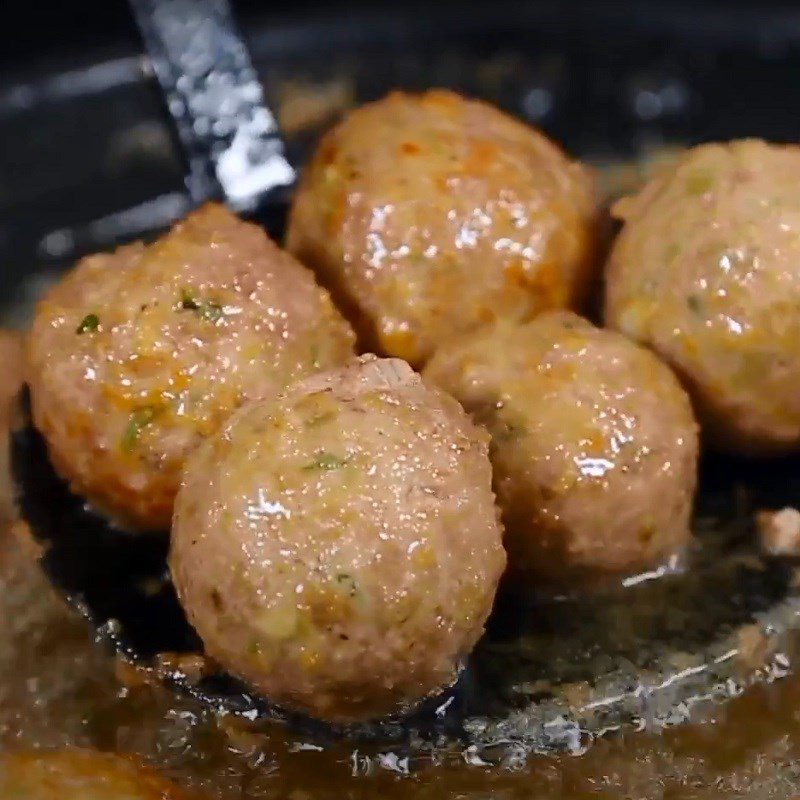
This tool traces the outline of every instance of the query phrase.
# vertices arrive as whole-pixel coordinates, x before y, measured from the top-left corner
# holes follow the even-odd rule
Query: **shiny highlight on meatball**
[[[259,227],[241,221],[220,206],[208,205],[191,214],[151,245],[134,244],[84,259],[47,292],[38,305],[29,339],[27,377],[31,392],[33,421],[45,438],[53,465],[79,494],[123,525],[146,529],[167,529],[185,457],[246,400],[274,396],[303,375],[344,362],[352,355],[353,334],[308,270],[278,248]]]
[[[170,567],[181,602],[211,657],[278,706],[333,722],[367,720],[403,711],[455,681],[460,667],[482,633],[506,559],[492,490],[487,434],[472,423],[455,399],[426,386],[405,362],[365,357],[342,369],[310,377],[278,400],[255,403],[241,410],[190,458],[175,508]]]
[[[705,438],[719,450],[756,456],[800,450],[800,249],[800,147],[773,145],[755,139],[703,145],[687,151],[671,169],[666,169],[633,197],[620,200],[613,211],[625,223],[610,255],[606,279],[605,313],[607,324],[656,350],[681,376],[692,395]]]
[[[352,112],[323,138],[295,194],[287,238],[288,249],[315,270],[359,331],[364,348],[404,359],[419,367],[442,340],[500,319],[523,321],[548,308],[579,306],[587,296],[597,244],[596,207],[592,182],[587,172],[536,130],[489,105],[440,90],[417,95],[396,92]]]
[[[580,589],[660,565],[687,545],[698,454],[697,431],[689,400],[671,371],[652,354],[615,333],[597,328],[573,313],[547,312],[524,326],[506,323],[440,349],[424,371],[425,379],[453,394],[491,434],[495,488],[503,514],[510,580],[524,586]]]

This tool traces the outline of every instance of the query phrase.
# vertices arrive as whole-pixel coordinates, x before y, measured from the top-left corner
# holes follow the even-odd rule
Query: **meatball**
[[[397,92],[355,111],[324,137],[296,193],[287,237],[287,248],[316,270],[354,322],[366,348],[420,365],[444,337],[464,332],[498,318],[525,321],[546,308],[580,305],[588,290],[597,234],[594,193],[589,174],[540,133],[487,104],[464,99],[447,91],[430,91],[419,96]]]
[[[625,222],[609,260],[605,302],[606,320],[610,325],[653,348],[676,368],[691,392],[704,433],[712,445],[725,451],[759,455],[797,450],[800,445],[800,270],[800,148],[749,140],[707,145],[688,150],[674,167],[660,174],[635,197],[621,200],[613,211]]]
[[[369,357],[300,383],[279,400],[250,404],[190,458],[175,509],[170,566],[177,592],[209,655],[277,705],[335,723],[371,719],[402,711],[456,679],[460,663],[481,635],[505,561],[491,481],[487,434],[473,424],[455,400],[425,385],[406,363]]]
[[[185,457],[245,400],[274,396],[295,380],[320,368],[342,363],[352,356],[353,333],[309,272],[267,238],[262,229],[239,220],[220,206],[208,205],[190,215],[152,245],[132,244],[111,253],[88,257],[54,286],[38,305],[29,339],[28,377],[34,422],[46,439],[53,465],[79,495],[124,524],[148,530],[168,527]]]
[[[27,751],[0,755],[0,797],[24,800],[66,800],[70,798],[89,800],[187,800],[188,796],[173,784],[150,771],[137,766],[130,760],[110,754],[83,750],[69,750],[46,752]]]
[[[17,332],[6,329],[0,329],[0,358],[4,366],[4,379],[0,388],[0,420],[10,415],[10,407],[12,403],[18,396],[24,379],[23,339]]]
[[[491,433],[495,487],[504,520],[511,582],[535,579],[541,584],[585,586],[659,565],[687,544],[692,501],[696,482],[697,432],[689,400],[672,373],[655,356],[616,333],[599,329],[569,311],[549,312],[524,325],[505,323],[439,350],[424,372],[425,378],[453,394]]]

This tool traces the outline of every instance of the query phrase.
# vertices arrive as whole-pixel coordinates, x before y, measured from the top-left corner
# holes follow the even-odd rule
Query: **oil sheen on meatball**
[[[606,291],[606,320],[610,325],[655,349],[678,370],[693,396],[703,431],[712,445],[725,451],[759,455],[800,449],[800,244],[800,147],[780,146],[753,140],[699,146],[686,152],[676,165],[655,178],[637,196],[620,201],[613,210],[625,223],[610,256]]]
[[[663,562],[687,544],[692,501],[696,482],[697,432],[689,400],[670,370],[649,352],[616,333],[599,329],[571,312],[549,312],[522,326],[506,323],[440,350],[425,369],[425,379],[449,391],[490,431],[496,492],[505,523],[510,580],[581,588],[595,582],[640,571]]]
[[[289,250],[315,269],[356,325],[366,348],[421,365],[442,339],[500,318],[527,320],[544,309],[581,304],[591,280],[589,274],[596,245],[594,189],[588,173],[540,133],[487,104],[464,99],[448,91],[431,91],[418,95],[395,92],[355,111],[324,137],[296,192],[287,239]]]
[[[181,602],[211,656],[277,705],[336,723],[363,720],[403,711],[456,679],[459,665],[481,635],[505,561],[491,481],[487,433],[475,426],[454,399],[426,387],[405,362],[364,357],[343,369],[310,377],[277,401],[255,403],[240,411],[190,459],[175,510],[170,567]]]
[[[146,529],[168,528],[185,457],[246,399],[275,396],[293,381],[318,369],[342,363],[352,355],[353,333],[309,272],[275,245],[260,228],[239,220],[220,206],[208,205],[190,215],[152,245],[135,244],[84,259],[46,294],[38,306],[29,339],[28,377],[34,423],[45,437],[53,464],[76,492],[125,525]]]

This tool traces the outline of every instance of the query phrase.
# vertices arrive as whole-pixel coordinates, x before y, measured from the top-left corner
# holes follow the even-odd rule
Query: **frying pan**
[[[193,681],[179,671],[165,677],[171,685],[207,703],[256,721],[279,717],[313,735],[414,741],[419,748],[436,739],[469,744],[475,759],[511,762],[527,751],[557,748],[580,750],[594,737],[623,726],[658,727],[686,720],[696,706],[735,696],[754,681],[778,679],[791,668],[793,631],[800,623],[794,564],[761,555],[752,523],[755,510],[794,504],[800,484],[800,461],[792,459],[762,464],[706,457],[695,522],[696,543],[683,573],[641,577],[590,599],[552,598],[502,599],[483,640],[457,686],[406,718],[335,731],[275,710],[224,674],[214,673]],[[411,89],[441,83],[489,98],[546,129],[578,153],[597,159],[633,156],[645,146],[748,134],[790,139],[796,124],[789,103],[776,102],[788,87],[767,77],[788,74],[798,59],[791,11],[733,21],[714,8],[702,13],[675,5],[668,14],[635,3],[620,12],[577,3],[570,19],[549,3],[456,15],[448,6],[408,15],[364,11],[351,25],[324,18],[294,26],[289,22],[251,28],[251,51],[266,71],[267,92],[277,97],[281,79],[321,83],[333,74],[349,86],[354,100],[371,99],[397,84]],[[114,532],[69,492],[50,467],[40,437],[25,425],[12,437],[12,461],[21,511],[47,547],[42,566],[124,658],[146,662],[160,652],[196,652],[201,646],[180,610],[165,571],[166,539]],[[16,263],[68,262],[81,252],[159,230],[214,187],[197,182],[184,186],[174,143],[167,132],[152,153],[150,184],[114,194],[117,178],[97,182],[91,201],[69,213],[41,204],[34,235],[29,205],[38,201],[33,189],[13,208],[21,228],[0,243],[17,255]],[[72,108],[84,101],[105,122],[101,135],[113,142],[116,123],[99,110],[108,101],[128,111],[138,102],[151,131],[167,131],[156,97],[142,103],[152,84],[122,58],[114,62],[118,80],[99,93],[83,85],[73,86]],[[287,196],[278,194],[265,205],[250,210],[278,235]],[[298,164],[317,132],[312,126],[288,140],[290,160]],[[34,111],[15,106],[12,93],[0,96],[0,126]],[[59,114],[42,83],[40,113]],[[32,283],[19,280],[16,305],[32,293]]]

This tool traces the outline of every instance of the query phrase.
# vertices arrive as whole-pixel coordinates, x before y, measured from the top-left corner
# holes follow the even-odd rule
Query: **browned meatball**
[[[460,662],[468,654],[482,632],[505,561],[493,495],[486,433],[475,426],[453,398],[426,387],[405,362],[366,357],[343,369],[311,377],[278,400],[250,404],[190,458],[175,510],[170,565],[177,592],[208,653],[274,703],[327,720],[346,721],[375,718],[406,708],[455,680]]]
[[[443,339],[497,319],[527,320],[545,308],[580,305],[586,294],[596,242],[594,191],[587,173],[538,132],[485,103],[467,100],[447,91],[431,91],[419,96],[397,92],[355,111],[324,137],[296,192],[287,239],[289,250],[314,268],[352,316],[367,348],[420,365]]]
[[[491,433],[495,486],[503,515],[511,576],[522,579],[534,577],[541,583],[581,585],[658,566],[688,542],[690,514],[696,479],[697,433],[690,403],[673,374],[654,355],[615,333],[599,329],[570,312],[549,312],[522,326],[505,323],[439,350],[425,370],[425,378],[452,393]]]
[[[189,796],[168,781],[122,757],[93,751],[70,749],[51,752],[22,752],[0,755],[0,796],[6,800],[135,800],[188,800]]]
[[[3,366],[4,372],[3,381],[0,387],[0,420],[6,414],[9,404],[18,396],[23,379],[24,366],[23,349],[23,338],[15,331],[0,329],[0,362]]]
[[[353,334],[311,274],[269,240],[260,228],[239,220],[220,206],[208,205],[190,215],[152,245],[134,244],[111,253],[87,257],[48,292],[38,306],[29,339],[29,380],[34,422],[45,437],[53,463],[77,492],[120,521],[142,528],[167,528],[185,457],[246,399],[274,396],[294,380],[315,370],[343,362],[352,354]]]
[[[692,393],[703,430],[713,445],[723,450],[753,454],[767,454],[800,449],[800,231],[800,147],[776,146],[754,139],[692,148],[635,196],[619,202],[614,211],[625,223],[612,251],[607,271],[606,320],[612,326],[655,349],[680,373]]]

